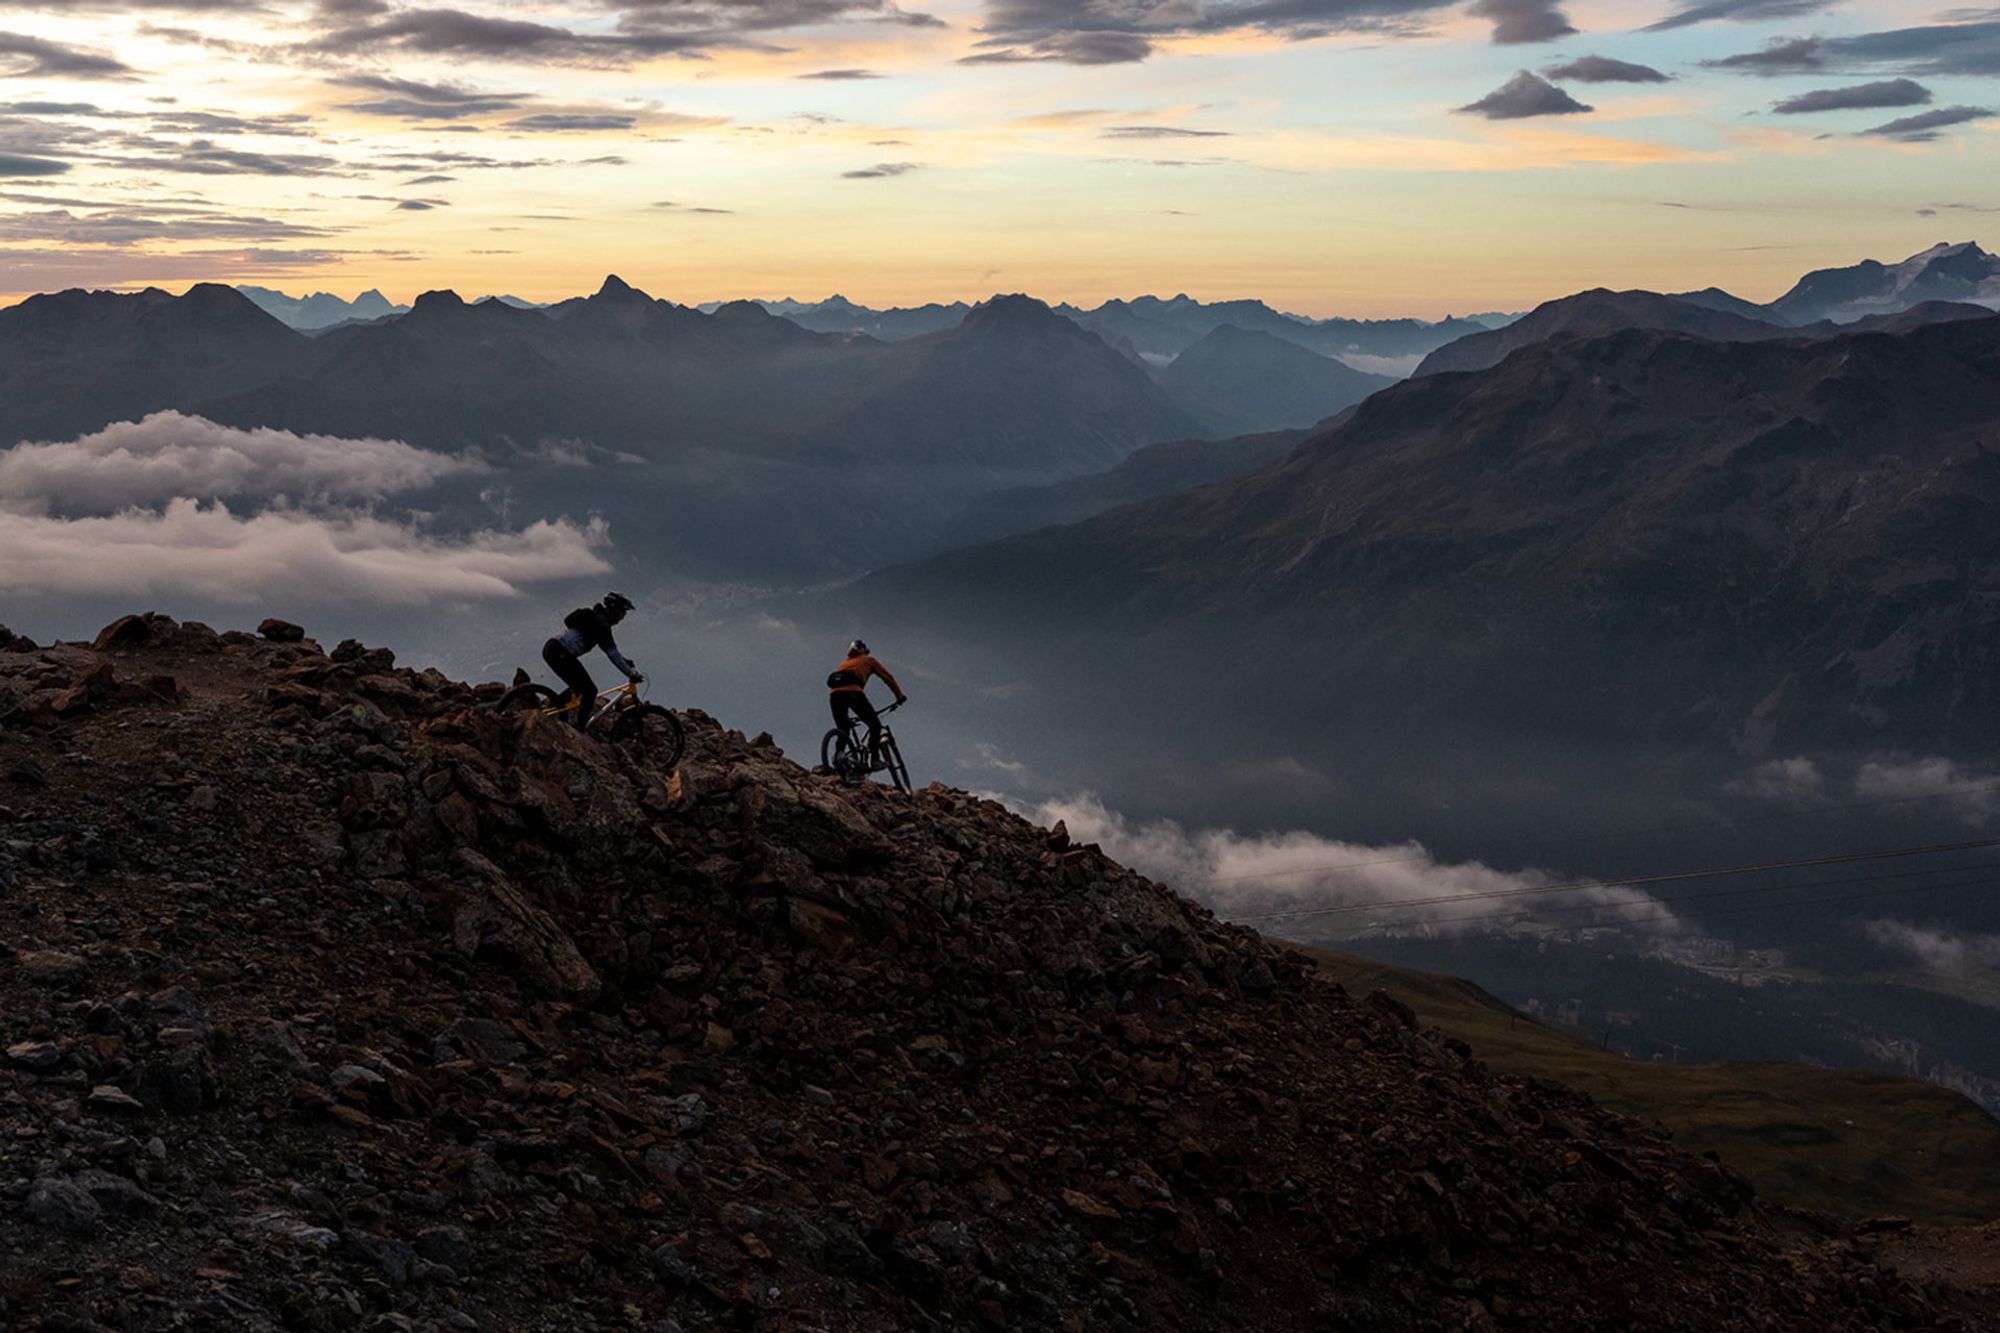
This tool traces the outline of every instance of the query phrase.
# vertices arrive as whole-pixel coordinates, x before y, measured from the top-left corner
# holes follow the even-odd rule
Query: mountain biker
[[[571,720],[578,729],[586,728],[597,694],[595,683],[579,658],[593,649],[602,649],[606,657],[635,685],[644,683],[645,678],[617,648],[611,631],[633,607],[633,601],[615,590],[607,593],[597,605],[576,609],[564,617],[564,631],[544,643],[543,660],[568,688],[560,703],[577,702]]]
[[[878,677],[894,692],[896,706],[905,703],[908,698],[894,678],[870,652],[864,640],[856,639],[848,646],[846,659],[827,677],[832,715],[836,727],[845,730],[850,716],[859,717],[869,728],[871,766],[878,761],[881,736],[881,718],[866,695],[866,685],[871,678]]]

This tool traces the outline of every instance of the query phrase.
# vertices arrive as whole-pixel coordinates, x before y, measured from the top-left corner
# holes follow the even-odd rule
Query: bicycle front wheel
[[[671,768],[679,762],[685,750],[685,732],[679,719],[673,712],[657,704],[634,704],[619,711],[611,725],[611,736],[614,741],[635,751],[649,762],[663,768]]]
[[[895,788],[906,793],[912,791],[908,771],[894,736],[885,727],[881,743],[881,760]]]
[[[541,684],[529,683],[510,688],[492,706],[501,713],[525,714],[541,712],[556,707],[560,697],[557,692]]]

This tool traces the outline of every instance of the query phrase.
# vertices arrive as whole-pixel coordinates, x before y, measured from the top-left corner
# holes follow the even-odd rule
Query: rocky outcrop
[[[35,768],[0,809],[0,1271],[0,1322],[10,1327],[405,1329],[1819,1329],[1948,1326],[1943,1308],[1875,1262],[1872,1236],[1761,1209],[1739,1177],[1559,1088],[1501,1078],[1385,997],[1356,1002],[1307,964],[1082,846],[961,791],[849,790],[690,710],[688,756],[672,774],[569,728],[490,712],[500,685],[465,686],[354,644],[325,655],[306,638],[222,634],[198,651],[161,617],[51,658],[0,658],[0,686],[36,693],[47,670],[171,674],[179,688],[34,724],[0,722],[0,768]]]

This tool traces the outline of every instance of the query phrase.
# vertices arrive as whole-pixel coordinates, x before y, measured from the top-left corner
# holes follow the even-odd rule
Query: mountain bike
[[[666,707],[644,701],[636,684],[629,682],[598,694],[584,731],[605,736],[662,768],[671,768],[679,762],[685,750],[685,733],[679,718]],[[562,702],[562,693],[535,682],[512,687],[492,706],[504,713],[560,718],[563,725],[573,725],[569,716],[581,705],[578,699]]]
[[[907,793],[911,788],[908,772],[886,717],[902,705],[898,703],[879,710],[878,716],[883,719],[880,729],[880,744],[876,755],[869,755],[869,737],[867,724],[849,713],[842,725],[828,731],[822,742],[822,763],[849,785],[858,786],[874,773],[887,772],[895,789]]]

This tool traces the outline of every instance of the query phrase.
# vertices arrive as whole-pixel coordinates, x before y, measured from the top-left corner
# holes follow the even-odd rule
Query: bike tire
[[[836,729],[829,732],[823,740],[822,760],[846,785],[855,786],[866,780],[868,767],[865,752],[847,732]]]
[[[529,683],[510,688],[492,705],[495,710],[504,713],[528,714],[556,707],[561,697],[559,693],[541,684]]]
[[[685,750],[685,731],[679,719],[671,710],[657,704],[643,703],[621,709],[610,728],[613,741],[636,748],[650,761],[664,768],[671,768],[679,762]]]
[[[901,792],[909,793],[911,789],[909,775],[898,745],[893,735],[885,729],[881,743],[882,757],[894,787]]]

